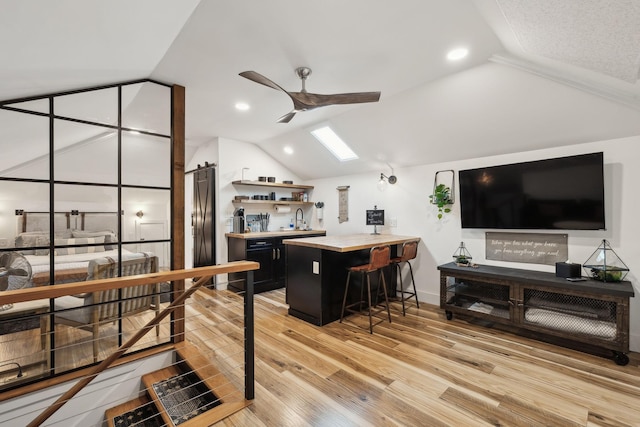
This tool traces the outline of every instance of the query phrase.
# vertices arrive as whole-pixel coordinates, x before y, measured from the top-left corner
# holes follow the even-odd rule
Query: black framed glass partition
[[[74,91],[0,102],[0,255],[3,262],[19,262],[28,265],[28,280],[11,279],[11,287],[48,286],[97,278],[106,278],[172,268],[172,237],[174,189],[172,185],[175,130],[173,124],[173,86],[150,80],[140,80]],[[19,365],[29,372],[30,378],[45,377],[93,364],[115,350],[145,316],[152,316],[166,300],[157,295],[161,288],[158,284],[150,297],[133,295],[126,298],[146,300],[135,311],[135,316],[126,316],[122,293],[108,296],[117,305],[118,321],[102,319],[97,328],[90,327],[87,316],[97,295],[56,298],[27,306],[19,304],[0,312],[1,360]],[[136,350],[169,342],[171,338],[171,319],[166,319]],[[0,390],[13,384],[4,381],[0,369]]]

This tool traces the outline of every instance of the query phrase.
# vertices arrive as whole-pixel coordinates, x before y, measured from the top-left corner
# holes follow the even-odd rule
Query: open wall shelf
[[[295,184],[288,184],[271,182],[261,181],[237,180],[232,182],[233,185],[246,185],[253,186],[274,187],[281,188],[302,189],[313,189],[314,187],[309,185]]]

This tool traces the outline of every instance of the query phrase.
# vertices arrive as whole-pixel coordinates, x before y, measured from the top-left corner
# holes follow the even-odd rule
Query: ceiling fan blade
[[[278,123],[287,123],[295,116],[296,112],[295,110],[284,115],[277,120]]]
[[[281,91],[285,92],[287,91],[266,77],[254,71],[245,71],[238,74],[241,76],[255,82],[272,88]]]
[[[289,94],[294,100],[306,105],[308,109],[332,105],[343,104],[366,103],[379,101],[380,96],[380,92],[370,92],[348,93],[326,95],[303,92],[289,92]]]

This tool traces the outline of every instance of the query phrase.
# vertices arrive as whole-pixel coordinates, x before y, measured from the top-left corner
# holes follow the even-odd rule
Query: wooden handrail
[[[186,290],[128,340],[113,353],[92,369],[87,376],[81,379],[31,422],[27,427],[38,427],[63,406],[67,402],[134,345],[150,330],[160,323],[163,319],[179,307],[198,289],[209,282],[210,278],[215,275],[233,272],[249,271],[259,269],[259,262],[237,261],[223,265],[171,271],[166,272],[91,281],[86,283],[98,284],[101,289],[91,288],[95,291],[99,290],[114,289],[149,283],[155,283],[168,280],[180,280],[196,276],[200,279],[190,288]],[[50,288],[65,287],[69,289],[76,289],[74,286],[62,285],[57,285]],[[109,286],[109,282],[118,281],[118,286]],[[30,299],[17,299],[10,302],[22,302]],[[69,294],[68,292],[54,296],[48,296],[52,298]],[[12,291],[13,292],[28,291],[26,290]],[[73,290],[71,294],[77,292]]]
[[[0,305],[43,299],[54,298],[70,295],[130,287],[145,284],[188,279],[206,276],[210,277],[215,275],[246,271],[259,269],[259,263],[250,261],[237,261],[219,265],[193,268],[189,269],[175,270],[130,276],[71,283],[22,289],[0,292]]]

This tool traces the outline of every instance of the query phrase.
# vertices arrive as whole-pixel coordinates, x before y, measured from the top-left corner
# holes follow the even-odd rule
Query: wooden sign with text
[[[515,233],[493,232],[486,232],[486,259],[502,261],[551,265],[555,265],[556,262],[564,262],[568,260],[567,234]]]

